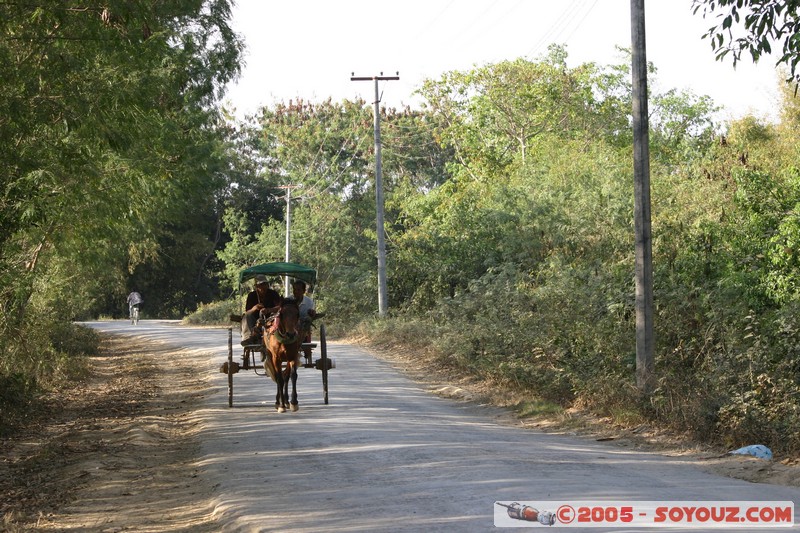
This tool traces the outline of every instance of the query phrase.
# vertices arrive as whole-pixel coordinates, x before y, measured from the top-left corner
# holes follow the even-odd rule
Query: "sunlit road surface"
[[[193,365],[213,387],[197,417],[202,425],[202,473],[215,485],[220,531],[343,532],[445,531],[450,532],[495,531],[495,502],[576,501],[622,502],[651,501],[791,501],[800,511],[800,489],[746,482],[703,473],[690,460],[628,450],[610,444],[499,424],[496,409],[435,397],[388,365],[356,347],[328,341],[328,356],[335,359],[337,367],[329,372],[329,405],[323,403],[321,371],[301,368],[298,382],[300,411],[279,413],[274,409],[275,384],[267,378],[245,370],[234,376],[234,408],[228,408],[227,376],[218,371],[228,355],[228,329],[182,327],[176,322],[142,320],[137,327],[125,321],[92,322],[91,326],[105,332],[164,342],[190,351],[192,359],[164,363]],[[722,531],[707,526],[659,528],[663,531]],[[594,531],[651,531],[655,529],[617,526],[590,529]],[[239,337],[233,330],[234,360],[240,360]],[[537,523],[516,521],[519,526],[545,528]]]

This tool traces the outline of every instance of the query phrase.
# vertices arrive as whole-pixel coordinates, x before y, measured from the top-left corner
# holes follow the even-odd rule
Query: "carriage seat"
[[[243,345],[242,364],[242,368],[247,369],[254,368],[256,365],[255,354],[259,353],[261,363],[266,359],[265,352],[266,348],[263,343],[251,343]]]

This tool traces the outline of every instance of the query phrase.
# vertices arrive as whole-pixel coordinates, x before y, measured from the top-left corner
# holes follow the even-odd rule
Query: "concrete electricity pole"
[[[385,233],[384,220],[384,199],[382,181],[382,163],[380,129],[380,99],[378,81],[399,80],[399,72],[394,76],[383,76],[382,71],[379,76],[365,77],[357,77],[351,74],[351,81],[374,81],[374,129],[375,163],[376,213],[377,211],[376,222],[378,253],[378,300],[380,317],[385,317],[388,310],[386,271]]]
[[[297,185],[284,185],[277,188],[286,190],[286,214],[285,218],[286,222],[285,257],[284,259],[286,263],[290,262],[291,241],[290,237],[291,233],[291,190],[297,187]],[[284,285],[285,297],[288,297],[292,294],[290,289],[288,276],[284,276]]]
[[[632,85],[634,154],[634,184],[635,272],[636,338],[636,385],[643,393],[648,394],[653,391],[654,351],[653,283],[650,191],[649,136],[646,46],[644,0],[631,0],[632,56]]]

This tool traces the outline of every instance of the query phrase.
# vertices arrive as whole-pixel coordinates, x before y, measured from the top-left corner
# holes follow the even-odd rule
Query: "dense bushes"
[[[521,272],[507,260],[502,269],[490,270],[456,296],[439,300],[437,308],[446,315],[435,337],[450,339],[440,350],[459,359],[464,369],[530,391],[530,394],[568,404],[581,404],[603,414],[638,412],[638,415],[729,447],[762,442],[783,455],[800,453],[800,344],[798,344],[797,304],[792,282],[777,291],[774,281],[778,276],[792,280],[798,274],[793,262],[798,250],[784,244],[778,249],[774,243],[789,233],[786,211],[796,204],[791,174],[774,180],[771,169],[750,165],[726,166],[724,175],[699,178],[685,173],[655,174],[654,190],[655,307],[656,306],[656,388],[651,396],[643,399],[634,386],[632,247],[628,226],[616,212],[602,209],[605,205],[625,202],[617,194],[622,187],[609,187],[614,178],[598,168],[593,172],[594,181],[560,172],[561,181],[581,184],[567,196],[558,181],[536,172],[536,182],[528,182],[539,201],[558,194],[561,213],[539,209],[536,225],[547,228],[546,258],[537,264],[516,262],[527,267]],[[504,242],[537,238],[526,234],[522,223],[505,227]],[[599,191],[616,190],[608,201],[589,209],[589,201],[600,197]],[[711,159],[732,159],[731,153],[742,147],[729,146],[718,154],[712,151]],[[532,212],[520,215],[520,221],[535,217]]]
[[[199,325],[218,325],[229,326],[232,324],[231,315],[241,314],[243,305],[240,302],[233,299],[229,299],[224,301],[199,305],[196,311],[183,319],[184,324]]]
[[[39,393],[50,388],[62,386],[64,382],[76,379],[86,375],[87,363],[86,357],[98,354],[99,336],[94,330],[65,321],[51,320],[43,320],[49,325],[45,328],[37,324],[19,331],[10,338],[6,337],[0,344],[0,435],[12,428],[18,420],[25,417],[27,411],[35,407],[34,403]]]

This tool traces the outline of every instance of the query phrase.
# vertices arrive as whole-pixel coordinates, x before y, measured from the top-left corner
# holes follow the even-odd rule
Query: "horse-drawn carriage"
[[[294,299],[282,299],[279,310],[256,338],[246,340],[242,346],[241,362],[233,360],[233,328],[229,328],[228,343],[228,361],[219,369],[228,376],[228,406],[233,407],[233,376],[242,370],[252,370],[257,375],[270,377],[277,385],[276,407],[281,413],[287,408],[296,411],[298,406],[296,388],[297,368],[316,369],[322,371],[323,401],[328,405],[328,371],[335,367],[334,361],[328,358],[324,323],[314,323],[322,317],[322,313],[311,314],[301,321],[299,305]],[[292,263],[276,262],[253,266],[240,272],[239,279],[240,290],[244,283],[262,276],[272,277],[287,276],[311,285],[316,284],[316,273],[315,269]],[[310,342],[311,328],[317,328],[318,342]],[[312,360],[313,350],[319,346],[320,358]],[[292,396],[289,398],[288,387],[290,380],[292,384]],[[244,319],[244,314],[230,317],[236,320]]]

